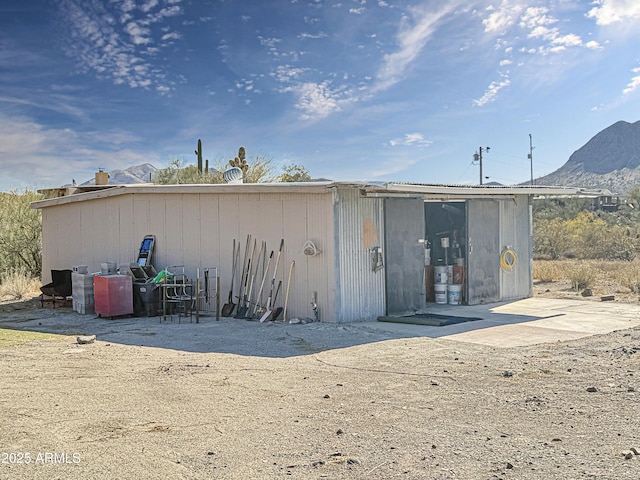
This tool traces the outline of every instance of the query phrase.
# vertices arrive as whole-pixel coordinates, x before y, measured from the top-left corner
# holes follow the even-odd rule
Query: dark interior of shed
[[[464,267],[467,240],[466,233],[466,202],[425,202],[424,210],[425,218],[425,284],[427,301],[442,303],[438,297],[438,283],[464,285],[465,279]],[[443,277],[438,271],[443,267],[449,267]]]
[[[456,259],[464,259],[466,240],[465,220],[466,216],[466,204],[462,202],[439,202],[435,203],[425,202],[425,237],[429,242],[431,250],[431,265],[456,265]],[[442,246],[447,243],[448,247]],[[443,243],[442,239],[446,239]]]

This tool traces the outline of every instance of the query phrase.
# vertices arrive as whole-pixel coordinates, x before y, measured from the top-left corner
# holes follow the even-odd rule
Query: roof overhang
[[[236,194],[267,193],[328,193],[330,187],[337,183],[329,181],[327,182],[305,182],[232,184],[190,184],[168,185],[140,184],[116,185],[77,187],[68,188],[66,195],[34,202],[31,204],[32,208],[38,209],[47,207],[129,194]],[[49,189],[51,193],[62,189]]]
[[[538,196],[570,196],[575,195],[579,192],[578,188],[567,187],[519,186],[461,186],[395,183],[384,183],[377,185],[366,185],[360,188],[363,195],[369,197],[384,197],[388,198],[399,197],[420,197],[427,201],[443,201],[485,198],[511,198],[517,195]]]
[[[347,182],[322,181],[316,182],[265,183],[237,184],[190,184],[168,185],[138,184],[124,185],[85,186],[66,188],[63,195],[34,202],[30,205],[36,209],[129,194],[237,194],[276,193],[329,193],[338,189],[359,189],[362,196],[373,198],[418,198],[428,201],[448,201],[485,198],[512,198],[517,195],[540,196],[573,196],[579,193],[581,189],[568,187],[514,186],[460,186],[405,183]],[[61,189],[48,189],[52,194],[56,192],[60,195]]]

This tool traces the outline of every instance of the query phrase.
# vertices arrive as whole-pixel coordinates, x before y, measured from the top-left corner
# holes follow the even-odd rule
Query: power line
[[[487,154],[489,152],[490,148],[491,147],[487,147],[484,149],[480,146],[478,152],[474,153],[473,158],[475,162],[479,162],[480,178],[480,185],[484,184],[483,183],[483,152],[484,150]]]
[[[531,172],[531,186],[535,185],[534,184],[533,165],[533,150],[534,148],[532,142],[532,134],[529,134],[530,144],[530,152],[528,155],[529,160],[530,158]]]

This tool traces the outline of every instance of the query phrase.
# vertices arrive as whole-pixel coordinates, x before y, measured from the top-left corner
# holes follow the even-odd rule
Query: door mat
[[[381,316],[376,319],[381,322],[398,323],[431,326],[445,326],[472,321],[483,320],[479,317],[465,317],[435,314],[415,314],[417,315],[399,317]]]

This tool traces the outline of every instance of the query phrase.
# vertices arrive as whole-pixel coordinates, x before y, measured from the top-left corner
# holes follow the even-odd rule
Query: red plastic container
[[[133,296],[132,277],[125,275],[107,275],[103,276],[94,276],[94,290],[95,312],[98,316],[113,317],[125,315],[129,315],[133,313]]]

